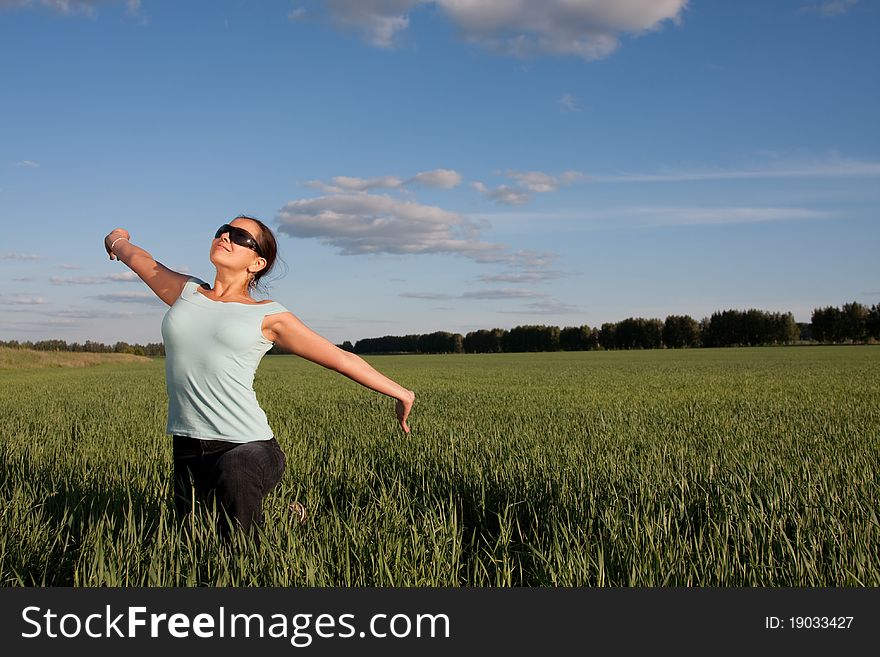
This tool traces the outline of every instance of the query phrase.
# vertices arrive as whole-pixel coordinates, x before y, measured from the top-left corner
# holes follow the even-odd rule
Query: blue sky
[[[879,3],[864,0],[740,2],[665,0],[450,0],[200,1],[0,0],[0,210],[7,237],[0,249],[0,339],[155,342],[166,307],[121,263],[106,259],[102,236],[120,226],[164,265],[214,282],[208,252],[215,228],[240,212],[257,216],[277,231],[281,258],[262,298],[277,299],[313,329],[334,342],[380,336],[538,324],[595,326],[629,317],[704,316],[728,308],[791,311],[798,321],[809,321],[812,308],[849,302],[880,303],[880,136]]]

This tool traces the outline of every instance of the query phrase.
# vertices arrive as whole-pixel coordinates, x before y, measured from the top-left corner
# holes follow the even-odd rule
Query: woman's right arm
[[[117,259],[124,263],[141,278],[160,299],[170,306],[176,301],[189,277],[169,269],[157,261],[145,250],[131,243],[129,231],[118,227],[112,231],[105,237],[104,244],[111,261]]]

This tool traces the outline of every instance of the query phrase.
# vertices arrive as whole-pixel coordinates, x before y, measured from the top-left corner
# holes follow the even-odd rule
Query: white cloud
[[[458,186],[462,182],[462,177],[457,171],[446,169],[435,169],[430,171],[418,173],[406,182],[412,182],[431,187],[450,189]]]
[[[517,282],[546,280],[557,277],[556,273],[542,275],[540,271],[558,256],[554,253],[523,250],[511,253],[506,245],[480,241],[480,231],[490,225],[488,221],[468,218],[457,213],[386,195],[370,194],[372,190],[382,188],[400,189],[411,183],[448,189],[460,185],[462,177],[458,172],[448,169],[435,169],[419,173],[407,179],[391,176],[372,178],[335,176],[330,183],[311,181],[307,184],[327,192],[328,196],[292,201],[278,211],[279,231],[299,238],[317,238],[324,244],[336,247],[342,255],[382,254],[415,254],[436,253],[462,256],[482,264],[500,264],[514,269],[521,268],[529,270],[524,274],[509,273],[498,277],[499,281]],[[473,186],[494,199],[514,204],[528,200],[528,192],[503,185],[491,191],[479,182]],[[557,179],[535,171],[519,175],[523,185],[540,190],[563,179],[568,182],[581,176],[576,172],[567,172]],[[443,294],[408,292],[400,296],[435,300],[454,298]],[[522,295],[522,290],[509,294]]]
[[[823,160],[812,160],[801,162],[779,162],[773,165],[741,169],[668,170],[660,173],[628,173],[613,175],[584,175],[585,179],[591,182],[606,183],[678,182],[713,180],[796,178],[880,177],[880,162],[864,161],[833,157]]]
[[[97,14],[97,5],[106,4],[114,0],[0,0],[0,8],[30,8],[38,5],[48,8],[64,15],[83,14],[93,19]]]
[[[558,179],[545,173],[535,171],[529,172],[517,172],[513,171],[508,174],[510,178],[514,179],[520,186],[532,192],[536,192],[543,193],[557,191],[559,184]]]
[[[562,112],[580,112],[584,109],[579,105],[571,94],[565,93],[557,102],[560,107]]]
[[[467,299],[498,299],[521,298],[545,297],[546,294],[520,288],[503,288],[499,289],[486,289],[463,293],[460,298]]]
[[[536,222],[545,225],[549,222],[561,221],[586,228],[591,224],[646,226],[698,225],[705,224],[730,224],[833,219],[836,215],[827,211],[795,207],[759,207],[739,206],[717,207],[641,207],[623,206],[589,210],[571,210],[537,213],[488,213],[472,216],[486,220]],[[509,280],[516,283],[519,279],[516,274],[481,277],[481,280]],[[519,266],[528,271],[531,266],[523,262]],[[548,260],[538,266],[549,266]],[[549,276],[554,272],[540,272]]]
[[[305,184],[310,187],[318,189],[326,193],[335,194],[345,194],[353,192],[366,192],[374,189],[389,188],[393,189],[402,186],[403,182],[401,179],[394,176],[386,176],[367,179],[355,177],[341,176],[336,176],[331,179],[331,183],[329,184],[316,180],[309,181]]]
[[[398,294],[400,297],[432,300],[445,299],[443,300],[455,298],[454,295],[443,293],[419,292],[403,292]]]
[[[857,4],[859,0],[828,0],[823,2],[807,4],[800,8],[800,12],[814,13],[818,13],[824,16],[829,17],[843,15],[847,13]]]
[[[40,333],[57,332],[58,327],[70,328],[79,327],[78,323],[71,319],[65,318],[44,317],[37,320],[21,320],[6,322],[0,325],[4,330],[25,331],[27,336],[34,333]]]
[[[91,297],[102,301],[117,303],[142,303],[150,305],[154,305],[165,306],[164,302],[151,292],[128,292],[126,293],[111,293],[100,295],[95,295]]]
[[[565,172],[561,175],[559,179],[562,184],[571,184],[589,179],[587,175],[581,172],[571,170]]]
[[[127,272],[123,272],[111,274],[107,277],[111,281],[141,281],[140,277],[133,271],[129,271]]]
[[[571,184],[580,180],[587,179],[586,175],[576,171],[567,171],[560,176],[556,176],[537,171],[521,172],[509,170],[505,175],[516,182],[517,186],[501,185],[491,190],[483,182],[476,182],[472,184],[473,188],[485,196],[505,205],[521,205],[527,203],[531,198],[530,193],[547,193],[557,191],[561,185]]]
[[[354,192],[366,192],[377,189],[399,189],[407,185],[413,184],[450,189],[460,184],[462,177],[457,171],[445,169],[436,169],[429,171],[421,172],[407,179],[402,179],[396,176],[390,175],[371,178],[364,178],[344,176],[334,176],[329,184],[319,180],[307,181],[306,186],[317,189],[329,194],[348,194]]]
[[[85,285],[104,284],[114,282],[119,282],[138,281],[141,279],[133,272],[129,271],[99,276],[83,276],[71,278],[65,278],[57,276],[51,276],[48,281],[54,285]]]
[[[421,4],[421,0],[325,0],[331,16],[338,25],[359,32],[366,41],[372,45],[383,48],[395,47],[397,35],[409,26],[408,11],[416,5]]]
[[[88,285],[106,283],[108,281],[100,277],[90,276],[85,276],[73,278],[64,278],[56,276],[49,277],[49,282],[55,285]]]
[[[5,252],[0,254],[0,260],[40,260],[45,257],[41,255],[31,254],[26,254],[14,252]]]
[[[524,172],[508,171],[507,176],[515,181],[522,187],[530,191],[535,192],[544,193],[557,191],[560,186],[574,183],[588,178],[585,174],[577,171],[566,171],[561,176],[556,176],[536,171]]]
[[[639,208],[630,210],[632,215],[651,225],[688,225],[711,224],[732,224],[766,222],[799,220],[822,219],[831,217],[831,213],[803,208],[747,207],[687,207],[683,208],[665,207],[663,208]]]
[[[473,188],[485,196],[499,203],[507,205],[522,205],[526,203],[530,200],[530,195],[522,191],[507,185],[500,185],[494,189],[490,189],[483,183],[478,181],[471,184]]]
[[[555,253],[521,250],[510,253],[506,245],[479,240],[481,231],[490,225],[486,220],[474,220],[441,208],[393,198],[386,195],[348,194],[291,201],[278,211],[279,231],[294,237],[319,239],[322,243],[337,248],[342,255],[385,254],[447,254],[465,257],[481,264],[499,264],[514,268],[540,269],[547,266],[559,256]]]
[[[511,254],[507,254],[495,256],[489,255],[481,256],[480,262],[505,264],[510,267],[521,268],[536,268],[548,266],[558,258],[558,254],[550,252],[538,252],[531,250],[521,250]]]
[[[527,270],[519,272],[510,272],[498,274],[484,274],[477,276],[478,280],[486,282],[530,283],[547,281],[559,278],[565,275],[564,272],[548,270]]]
[[[507,311],[503,310],[497,312],[504,314],[514,314],[518,315],[527,314],[550,315],[565,314],[581,314],[583,311],[579,308],[552,298],[531,303],[520,306],[518,310]]]
[[[324,243],[338,248],[343,255],[379,253],[396,254],[435,253],[448,253],[478,260],[485,257],[500,256],[504,246],[477,240],[481,225],[456,213],[410,201],[404,201],[385,195],[359,194],[341,194],[288,202],[278,213],[279,231],[295,237],[320,239]]]
[[[307,15],[307,11],[304,7],[299,7],[291,10],[288,14],[288,20],[293,22],[304,19]]]
[[[420,292],[403,292],[398,295],[402,297],[431,300],[445,299],[472,299],[485,300],[519,298],[542,298],[547,296],[546,294],[526,289],[514,288],[501,288],[497,289],[484,289],[462,293],[461,295],[452,295],[444,293]]]
[[[145,25],[149,23],[147,16],[143,13],[141,5],[141,0],[126,0],[126,14],[129,18],[136,19],[141,25]]]
[[[37,168],[40,166],[37,162],[29,160],[22,160],[14,163],[13,162],[13,166],[25,168]]]
[[[505,53],[520,56],[543,54],[573,55],[589,60],[606,57],[618,47],[620,34],[638,34],[659,28],[666,20],[678,22],[688,0],[541,0],[433,0],[324,0],[336,24],[359,31],[368,42],[380,47],[392,47],[400,33],[409,26],[409,12],[419,5],[434,5],[455,24],[466,39]]]
[[[68,16],[81,15],[94,19],[98,16],[98,6],[117,4],[125,4],[126,13],[129,17],[138,18],[143,22],[147,22],[141,12],[141,0],[0,0],[0,10],[11,8],[27,8],[44,7],[57,13]]]
[[[11,280],[15,282],[30,282],[34,280],[34,277],[13,277]]]
[[[0,295],[0,305],[38,305],[46,303],[43,298],[39,296],[19,295]]]
[[[119,311],[95,309],[87,309],[73,308],[71,309],[52,311],[52,315],[66,318],[83,319],[97,319],[101,318],[116,319],[126,319],[134,317],[135,313],[128,311]]]

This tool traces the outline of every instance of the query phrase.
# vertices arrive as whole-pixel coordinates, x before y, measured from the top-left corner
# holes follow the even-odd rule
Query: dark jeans
[[[216,505],[220,518],[220,531],[225,538],[229,538],[230,528],[226,515],[243,530],[256,536],[256,527],[263,523],[262,500],[280,481],[286,462],[284,454],[275,438],[245,443],[234,443],[216,440],[205,440],[173,435],[174,483],[174,501],[178,519],[182,521],[193,511],[193,501],[206,505],[209,509]]]

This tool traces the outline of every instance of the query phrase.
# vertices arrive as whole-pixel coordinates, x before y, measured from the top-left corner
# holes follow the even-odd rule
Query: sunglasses
[[[261,256],[263,256],[261,249],[253,236],[248,231],[229,224],[223,224],[215,234],[215,238],[220,238],[224,233],[228,233],[231,242],[240,246],[251,249]]]

